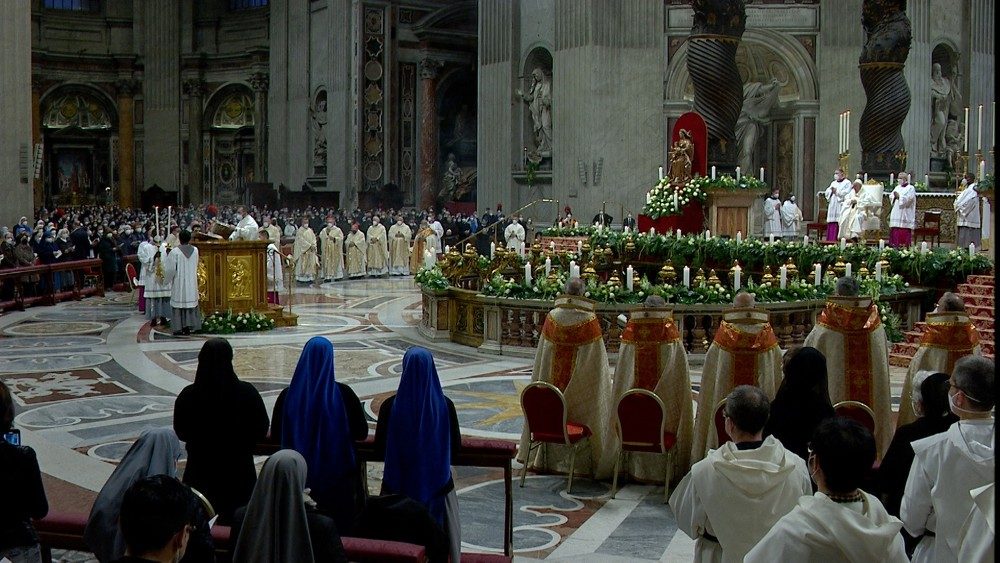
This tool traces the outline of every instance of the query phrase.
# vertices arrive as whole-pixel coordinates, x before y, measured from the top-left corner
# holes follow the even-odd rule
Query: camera
[[[14,429],[4,433],[3,437],[4,441],[12,445],[17,446],[21,446],[21,434],[19,429]]]

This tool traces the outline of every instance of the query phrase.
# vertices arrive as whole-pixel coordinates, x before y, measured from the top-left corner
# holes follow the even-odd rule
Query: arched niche
[[[476,194],[477,160],[477,74],[475,68],[454,67],[443,74],[438,85],[437,110],[440,123],[438,145],[439,164],[439,185],[441,189],[441,204],[456,202],[464,203],[475,202]]]
[[[949,107],[948,116],[949,120],[959,118],[963,111],[964,105],[964,93],[962,89],[963,82],[961,74],[961,54],[950,40],[942,40],[936,44],[932,51],[931,58],[931,65],[940,64],[943,76],[948,80],[952,88],[953,94]]]
[[[311,166],[314,176],[326,176],[327,168],[327,91],[324,85],[317,88],[313,95],[310,110],[310,137],[309,142],[311,158]]]
[[[551,81],[553,77],[553,57],[550,49],[546,46],[536,45],[529,49],[522,62],[519,76],[518,87],[524,92],[528,92],[532,85],[532,72],[539,67]],[[526,152],[529,153],[535,150],[534,131],[534,124],[532,120],[530,108],[526,102],[519,100],[520,112],[521,147],[523,159]],[[540,169],[551,169],[551,159],[547,158],[540,163]]]
[[[253,95],[249,86],[242,83],[230,83],[220,87],[209,97],[204,114],[203,143],[209,158],[205,163],[204,178],[209,187],[211,201],[221,204],[234,204],[240,202],[248,184],[255,181],[254,173],[257,157],[254,136],[255,121]]]

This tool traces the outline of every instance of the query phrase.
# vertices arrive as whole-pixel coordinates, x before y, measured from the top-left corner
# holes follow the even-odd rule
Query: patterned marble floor
[[[125,451],[145,427],[171,425],[174,397],[193,380],[203,336],[175,337],[151,329],[131,304],[129,293],[0,315],[0,376],[13,390],[19,413],[15,423],[22,431],[24,442],[37,451],[52,509],[85,512]],[[379,402],[397,388],[403,352],[416,343],[432,349],[446,394],[455,402],[464,435],[515,440],[523,428],[517,394],[530,378],[530,358],[489,355],[461,345],[425,342],[416,331],[421,299],[410,278],[336,282],[315,288],[296,288],[294,311],[299,315],[299,326],[229,338],[236,351],[236,372],[259,389],[270,411],[279,391],[288,384],[303,344],[312,336],[323,335],[335,343],[337,380],[350,384],[364,403],[373,427]],[[565,493],[565,478],[530,475],[524,488],[514,487],[516,559],[620,561],[691,561],[694,542],[678,531],[671,512],[663,502],[662,488],[630,483],[611,501],[609,484],[577,479],[572,496]],[[460,467],[457,477],[465,551],[499,552],[502,548],[503,487],[502,472]],[[373,463],[369,470],[369,486],[377,491],[382,469]],[[904,371],[893,368],[893,390],[897,400]],[[65,561],[88,560],[85,554],[61,554]],[[692,376],[696,390],[701,376],[695,366]]]

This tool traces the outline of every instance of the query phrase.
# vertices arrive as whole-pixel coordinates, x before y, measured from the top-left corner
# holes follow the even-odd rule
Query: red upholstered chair
[[[571,453],[570,469],[568,478],[567,493],[571,492],[575,466],[575,458],[578,447],[592,435],[591,429],[585,425],[568,420],[565,398],[558,388],[548,382],[535,382],[530,384],[522,391],[520,399],[529,435],[529,447],[525,457],[520,486],[523,487],[532,451],[546,443],[564,445],[570,447]]]
[[[125,270],[127,280],[131,295],[131,303],[135,305],[137,298],[137,288],[138,276],[135,267],[132,263],[126,263]]]
[[[726,400],[722,399],[717,405],[714,411],[713,417],[714,425],[717,436],[718,444],[720,445],[724,444],[730,440],[730,438],[725,428],[724,408]]]
[[[672,478],[677,436],[666,430],[667,412],[662,400],[655,394],[645,389],[632,389],[622,395],[617,404],[617,426],[621,449],[615,463],[611,499],[615,498],[619,471],[622,459],[631,452],[666,455],[666,468],[664,486],[665,503],[669,498],[669,485]]]
[[[874,413],[870,407],[862,402],[850,400],[846,400],[836,403],[834,406],[835,415],[853,420],[857,422],[866,428],[874,435],[876,428],[875,417]]]

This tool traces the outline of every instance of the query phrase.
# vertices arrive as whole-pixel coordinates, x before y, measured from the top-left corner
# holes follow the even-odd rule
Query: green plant
[[[414,275],[414,279],[417,285],[423,288],[435,291],[443,291],[447,290],[449,286],[449,282],[439,267],[436,265],[430,268],[422,268]]]
[[[273,329],[275,325],[274,320],[255,311],[234,314],[231,310],[221,313],[216,313],[203,320],[201,332],[207,334],[231,334],[239,332],[253,332]]]

